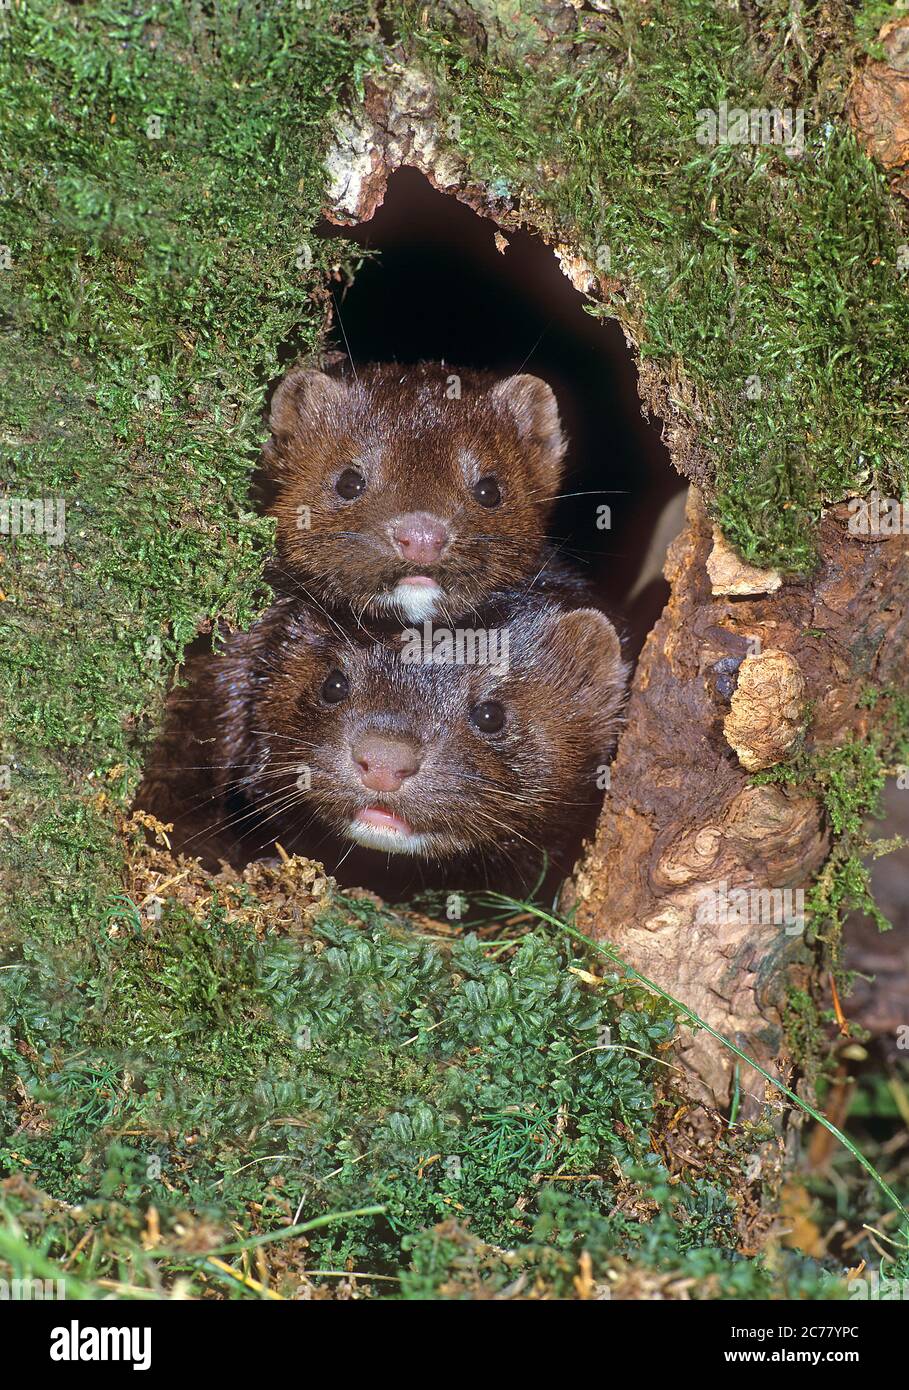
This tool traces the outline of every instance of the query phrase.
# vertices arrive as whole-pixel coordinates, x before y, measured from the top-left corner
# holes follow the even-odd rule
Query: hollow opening
[[[351,282],[332,285],[333,319],[327,347],[354,363],[443,361],[448,367],[491,371],[503,378],[522,371],[543,378],[553,389],[568,442],[565,472],[549,535],[564,556],[585,573],[598,600],[621,632],[624,658],[633,662],[669,595],[661,571],[667,545],[681,525],[685,480],[672,468],[659,423],[642,417],[634,359],[618,324],[586,313],[586,300],[563,273],[555,255],[540,238],[524,231],[505,233],[453,197],[438,193],[421,173],[404,167],[391,175],[385,199],[370,221],[349,229],[322,222],[315,231],[319,237],[352,240],[369,253]],[[236,864],[269,854],[256,837],[242,837],[230,857]],[[262,469],[253,484],[257,503],[265,508],[275,493]],[[213,854],[196,835],[185,852],[207,854],[212,865],[225,846],[220,840]],[[378,880],[360,885],[386,892],[389,877],[376,865]],[[282,354],[289,365],[298,353],[292,341]],[[347,879],[359,870],[356,854],[348,865]],[[205,638],[190,653],[204,660]],[[279,383],[269,385],[269,401]]]
[[[687,483],[674,469],[661,435],[661,422],[642,416],[635,363],[618,322],[587,314],[585,298],[565,276],[554,253],[539,237],[524,231],[506,233],[452,196],[437,192],[419,171],[402,167],[390,176],[386,198],[370,221],[348,229],[321,222],[317,235],[350,239],[371,253],[350,284],[334,289],[333,345],[356,363],[393,360],[406,364],[428,359],[507,374],[524,370],[543,378],[554,389],[569,442],[563,491],[553,519],[552,537],[592,580],[600,600],[621,627],[626,654],[634,659],[668,598],[668,586],[661,576],[662,557],[647,567],[654,574],[646,586],[636,584],[653,535],[672,498],[684,492]]]

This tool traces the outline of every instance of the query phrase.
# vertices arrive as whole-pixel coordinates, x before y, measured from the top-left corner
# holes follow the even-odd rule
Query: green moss
[[[783,1012],[786,1044],[789,1055],[797,1059],[800,1072],[808,1078],[812,1087],[821,1087],[825,1078],[835,1067],[835,1057],[830,1048],[830,1025],[834,1021],[832,1009],[822,1007],[816,994],[790,985],[786,993],[786,1005]]]
[[[868,822],[882,815],[881,795],[886,779],[909,758],[909,696],[895,687],[871,687],[862,698],[863,707],[875,710],[875,722],[864,737],[819,752],[802,745],[789,761],[753,777],[755,783],[780,783],[798,787],[821,800],[832,837],[831,854],[805,899],[811,938],[827,942],[832,967],[837,967],[843,922],[851,912],[860,912],[872,918],[882,930],[891,926],[874,902],[868,861],[901,847],[903,841],[870,836]]]
[[[856,33],[863,49],[875,59],[885,59],[885,50],[878,40],[878,33],[884,24],[901,16],[904,12],[904,6],[899,3],[889,3],[885,0],[864,0],[857,7],[855,13]]]
[[[864,739],[850,741],[836,748],[813,752],[803,744],[789,761],[752,778],[757,783],[778,783],[795,787],[821,800],[832,837],[831,853],[805,895],[808,942],[844,997],[850,992],[853,978],[841,963],[844,923],[853,914],[865,915],[886,931],[892,926],[874,901],[870,863],[880,856],[904,847],[903,839],[873,836],[868,824],[882,815],[881,795],[887,778],[909,755],[909,699],[904,691],[891,687],[871,687],[862,695],[862,706],[876,711],[876,723]],[[831,1063],[828,1028],[834,1017],[814,996],[801,989],[789,989],[785,1014],[789,1049],[810,1076],[816,1080]]]
[[[900,495],[909,478],[902,416],[909,373],[909,303],[897,266],[897,247],[905,238],[881,176],[859,151],[840,114],[849,62],[839,62],[841,84],[816,91],[795,64],[787,72],[787,9],[776,6],[755,31],[734,8],[720,9],[692,0],[646,4],[619,4],[607,19],[587,14],[547,46],[515,45],[506,21],[494,28],[490,61],[480,61],[457,18],[463,7],[402,6],[402,26],[419,57],[441,76],[475,176],[521,198],[521,207],[564,240],[583,246],[592,264],[602,264],[603,247],[622,288],[605,308],[631,328],[641,354],[673,380],[672,405],[688,418],[711,457],[717,516],[730,539],[747,559],[792,570],[810,569],[814,556],[813,524],[824,504],[873,485]],[[791,160],[770,147],[699,145],[697,111],[715,108],[721,99],[744,108],[802,108],[805,116],[805,153]],[[810,13],[799,36],[811,64],[851,39],[851,20],[842,12],[837,29]],[[524,19],[524,37],[534,32],[533,6]]]
[[[259,937],[214,900],[205,916],[171,902],[150,936],[126,900],[112,903],[106,929],[85,943],[80,972],[45,949],[0,978],[12,1040],[0,1043],[8,1138],[0,1156],[11,1170],[40,1177],[45,1195],[37,1202],[15,1184],[5,1195],[0,1264],[17,1276],[40,1269],[22,1230],[52,1259],[71,1254],[90,1228],[90,1251],[71,1265],[77,1290],[123,1275],[138,1292],[183,1274],[198,1291],[215,1275],[203,1249],[282,1230],[298,1219],[328,1223],[288,1249],[273,1277],[286,1292],[308,1270],[353,1268],[400,1283],[405,1298],[467,1277],[463,1254],[467,1249],[472,1294],[504,1288],[523,1269],[560,1296],[571,1294],[582,1248],[599,1280],[630,1259],[641,1270],[706,1278],[705,1296],[768,1296],[775,1290],[763,1266],[738,1256],[737,1207],[722,1182],[668,1175],[650,1140],[657,1113],[656,1082],[668,1079],[658,1056],[673,1037],[674,1021],[664,1005],[611,977],[591,992],[568,970],[573,958],[536,931],[499,961],[473,935],[444,947],[420,939],[374,908],[351,921],[341,899],[304,938]],[[198,1255],[177,1249],[188,1214],[209,1232]],[[160,1251],[142,1249],[145,1214],[153,1206],[162,1232]],[[719,1160],[734,1173],[742,1135],[721,1146]],[[455,1255],[434,1228],[456,1220]]]
[[[259,577],[272,526],[251,513],[247,484],[262,436],[262,397],[285,341],[315,346],[323,317],[311,296],[327,275],[327,249],[312,238],[312,266],[300,254],[321,207],[320,154],[330,113],[353,82],[362,54],[366,6],[331,4],[216,11],[163,2],[126,15],[118,5],[73,6],[61,3],[1,12],[2,232],[13,263],[0,277],[7,315],[3,332],[4,444],[13,469],[5,490],[16,496],[66,499],[67,544],[52,548],[40,537],[21,538],[8,548],[0,607],[0,669],[5,687],[3,743],[17,832],[9,870],[30,890],[25,919],[63,921],[56,885],[65,880],[97,905],[117,880],[119,858],[109,830],[88,807],[98,783],[123,805],[135,787],[145,743],[160,713],[163,687],[187,640],[213,619],[246,624],[261,604]]]
[[[600,1299],[629,1297],[628,1287],[622,1285],[623,1259],[617,1253],[619,1232],[626,1237],[625,1248],[635,1249],[635,1240],[626,1239],[635,1226],[616,1211],[604,1216],[569,1194],[550,1189],[541,1193],[539,1214],[527,1239],[505,1252],[480,1245],[453,1223],[424,1232],[407,1241],[412,1260],[401,1278],[401,1292],[405,1299],[451,1298],[534,1293],[538,1296],[574,1297],[579,1286],[579,1261],[583,1251],[594,1280],[589,1296]],[[778,1270],[769,1270],[762,1261],[737,1260],[719,1245],[689,1246],[680,1261],[677,1252],[680,1220],[692,1238],[704,1226],[714,1229],[718,1212],[731,1216],[724,1194],[699,1181],[683,1193],[659,1178],[646,1186],[649,1198],[659,1205],[659,1212],[645,1229],[638,1226],[635,1235],[651,1258],[643,1260],[655,1289],[663,1278],[671,1288],[673,1276],[692,1279],[700,1297],[723,1297],[729,1299],[765,1299],[776,1296],[831,1299],[845,1297],[845,1288],[811,1261],[787,1251]],[[648,1287],[637,1271],[637,1289]]]

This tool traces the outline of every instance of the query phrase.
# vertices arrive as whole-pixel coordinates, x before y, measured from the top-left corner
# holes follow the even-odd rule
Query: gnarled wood
[[[869,542],[848,533],[844,507],[827,514],[820,528],[821,565],[811,580],[787,580],[775,594],[738,598],[713,593],[707,566],[713,538],[703,501],[693,488],[686,528],[670,550],[666,570],[672,597],[642,653],[598,833],[566,896],[582,929],[611,942],[626,959],[763,1062],[779,1055],[783,1044],[783,1000],[790,969],[806,954],[798,924],[737,919],[734,901],[726,922],[711,921],[707,906],[740,890],[790,890],[807,887],[829,850],[830,840],[820,806],[810,797],[773,785],[755,786],[727,739],[729,667],[756,649],[773,654],[777,677],[764,689],[785,690],[776,751],[782,758],[791,740],[794,694],[803,689],[809,748],[832,747],[861,732],[868,712],[859,708],[860,692],[871,683],[906,679],[909,614],[909,541],[900,535]],[[699,1031],[684,1044],[684,1059],[697,1092],[719,1103],[729,1094],[733,1057],[707,1034]],[[737,741],[772,748],[775,735],[766,700],[752,702],[752,736],[745,705],[736,722]]]

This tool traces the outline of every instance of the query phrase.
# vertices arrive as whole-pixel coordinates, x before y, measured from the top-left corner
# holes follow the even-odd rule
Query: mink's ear
[[[313,368],[295,367],[287,374],[277,388],[272,398],[268,424],[273,435],[279,437],[291,436],[319,423],[328,411],[335,410],[349,393],[345,383]]]
[[[564,612],[556,610],[547,615],[544,626],[547,639],[549,661],[557,663],[563,690],[585,693],[584,704],[592,702],[605,715],[614,715],[623,702],[628,670],[622,659],[620,640],[613,625],[605,615],[596,609],[583,608]]]
[[[567,442],[563,433],[556,398],[552,389],[544,380],[529,374],[516,374],[497,383],[489,390],[489,398],[497,407],[508,412],[516,424],[520,441],[530,453],[537,467],[539,481],[554,488],[561,477]]]

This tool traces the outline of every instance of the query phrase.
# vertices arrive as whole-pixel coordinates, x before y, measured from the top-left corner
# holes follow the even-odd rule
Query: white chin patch
[[[442,596],[442,589],[437,585],[414,585],[401,581],[390,591],[377,596],[375,603],[382,608],[396,610],[411,622],[421,622],[434,616],[438,601]]]
[[[349,837],[357,843],[365,847],[386,852],[413,855],[422,855],[425,851],[427,836],[413,832],[408,833],[386,826],[381,826],[353,819],[348,825],[346,832]]]

